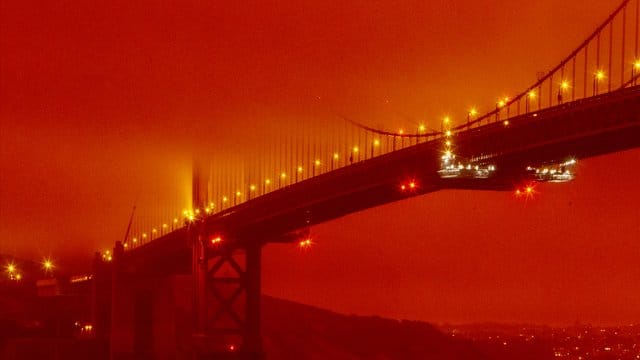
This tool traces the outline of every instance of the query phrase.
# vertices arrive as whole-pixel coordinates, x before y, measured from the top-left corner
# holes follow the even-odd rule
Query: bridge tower
[[[249,239],[234,239],[224,238],[213,229],[207,228],[203,222],[196,221],[190,224],[188,230],[189,241],[192,247],[193,301],[193,348],[197,359],[219,358],[224,359],[264,359],[260,326],[261,266],[261,254],[263,242]],[[210,175],[208,169],[203,166],[202,162],[194,162],[192,183],[193,197],[193,209],[202,208],[207,202],[207,192]]]

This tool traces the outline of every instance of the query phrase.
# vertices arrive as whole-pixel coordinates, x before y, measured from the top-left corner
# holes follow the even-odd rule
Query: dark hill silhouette
[[[453,338],[445,335],[429,324],[421,322],[339,314],[326,310],[285,300],[263,296],[263,324],[265,349],[269,359],[381,359],[422,359],[445,360],[491,359],[475,348],[470,341]]]

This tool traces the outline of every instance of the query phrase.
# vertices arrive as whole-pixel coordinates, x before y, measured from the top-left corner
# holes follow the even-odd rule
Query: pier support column
[[[194,341],[194,349],[199,359],[215,358],[236,359],[263,359],[260,316],[261,276],[261,257],[262,243],[258,242],[244,245],[239,247],[225,246],[221,243],[212,245],[200,237],[198,243],[194,244],[194,260],[199,261],[194,266],[194,307],[196,315]]]

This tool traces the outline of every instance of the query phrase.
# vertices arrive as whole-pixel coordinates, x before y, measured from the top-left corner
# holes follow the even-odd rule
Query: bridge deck
[[[527,165],[569,157],[584,158],[640,146],[640,86],[625,89],[510,118],[508,125],[498,122],[454,134],[456,153],[463,158],[483,157],[496,166],[497,170],[490,179],[442,179],[437,175],[443,146],[443,139],[422,143],[326,173],[256,198],[203,219],[205,234],[221,234],[225,240],[240,245],[246,241],[275,242],[283,234],[379,205],[447,188],[511,190],[520,179]],[[190,271],[190,254],[187,228],[182,228],[152,242],[128,251],[125,258],[140,264],[160,264],[168,258],[181,258],[181,271]],[[400,184],[415,180],[417,187],[410,191],[400,191]]]

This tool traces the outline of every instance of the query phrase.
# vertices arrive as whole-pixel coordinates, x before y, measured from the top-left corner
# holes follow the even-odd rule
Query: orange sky
[[[292,122],[336,121],[337,112],[369,124],[394,128],[424,121],[432,126],[446,113],[461,121],[470,105],[488,111],[497,98],[515,93],[535,81],[537,72],[548,70],[578,44],[616,7],[618,0],[458,1],[403,1],[246,2],[241,5],[222,2],[62,2],[50,5],[35,1],[1,1],[0,10],[0,251],[36,258],[50,254],[72,268],[71,259],[89,260],[92,253],[122,238],[133,202],[137,200],[141,213],[186,206],[192,148],[219,154],[255,154],[262,138],[271,138]],[[300,254],[295,247],[271,246],[265,252],[264,292],[341,311],[434,321],[466,322],[483,320],[564,323],[580,320],[602,323],[640,322],[640,291],[631,285],[639,279],[640,217],[637,183],[639,150],[579,162],[577,181],[570,184],[540,186],[537,198],[524,204],[506,193],[448,191],[412,199],[347,217],[315,228],[317,244],[311,252]]]

